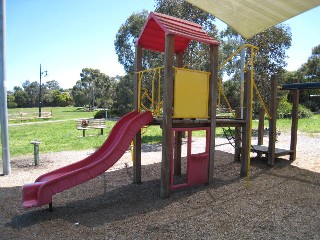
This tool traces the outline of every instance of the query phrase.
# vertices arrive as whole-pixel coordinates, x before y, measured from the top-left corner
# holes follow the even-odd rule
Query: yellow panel
[[[208,110],[209,88],[209,79],[210,73],[208,72],[195,71],[187,69],[175,68],[174,94],[174,99],[173,118],[208,118]]]

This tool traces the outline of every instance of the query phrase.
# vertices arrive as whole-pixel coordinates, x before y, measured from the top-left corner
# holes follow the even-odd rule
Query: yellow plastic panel
[[[187,69],[175,68],[174,94],[174,99],[173,118],[208,118],[208,110],[209,88],[209,79],[210,73],[208,72],[196,71]]]

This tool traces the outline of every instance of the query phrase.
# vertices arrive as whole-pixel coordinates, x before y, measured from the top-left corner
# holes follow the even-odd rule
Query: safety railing
[[[163,97],[162,99],[163,91],[163,87],[161,83],[161,79],[163,74],[163,67],[157,67],[159,68],[154,68],[137,72],[138,80],[138,111],[145,110],[150,110],[154,116],[158,117],[162,115]]]
[[[162,116],[163,106],[163,86],[162,79],[164,67],[158,67],[150,69],[136,72],[138,79],[138,110],[148,110],[152,112],[153,116],[158,117]],[[251,79],[255,91],[262,106],[265,110],[268,119],[272,119],[268,109],[265,104],[261,95],[254,81],[254,59],[259,49],[255,46],[250,44],[244,44],[239,48],[230,56],[222,63],[218,66],[220,70],[230,61],[241,52],[242,49],[246,48],[250,48],[250,58],[246,62],[244,67],[244,71],[251,71]],[[217,101],[218,108],[221,108],[221,102],[223,98],[229,113],[234,114],[234,110],[233,110],[223,89],[222,79],[220,77],[218,80],[218,103]]]
[[[256,85],[254,81],[254,61],[255,57],[259,50],[259,48],[253,45],[249,44],[244,44],[241,46],[223,62],[218,66],[220,70],[230,61],[241,52],[242,49],[249,48],[250,50],[250,57],[245,64],[244,69],[245,73],[247,71],[251,71],[251,81],[253,82],[253,86],[255,91],[262,106],[265,110],[267,117],[267,118],[271,119],[271,116],[268,109],[265,104],[260,92]],[[218,102],[217,104],[219,108],[221,105],[221,99],[223,98],[230,112],[232,113],[234,112],[223,90],[223,86],[221,77],[218,80]]]

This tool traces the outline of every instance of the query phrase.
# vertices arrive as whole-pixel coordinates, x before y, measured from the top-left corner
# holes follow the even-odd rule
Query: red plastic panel
[[[193,185],[206,184],[208,181],[208,170],[209,154],[207,153],[201,153],[199,154],[192,154],[188,163],[188,183],[191,187]]]

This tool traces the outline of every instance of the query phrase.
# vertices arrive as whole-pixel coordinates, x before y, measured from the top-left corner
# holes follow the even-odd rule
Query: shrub
[[[282,99],[279,103],[277,110],[277,114],[279,119],[286,118],[290,118],[291,116],[292,104],[291,104],[287,101],[284,99]]]
[[[307,102],[303,103],[304,106],[309,109],[313,112],[317,112],[319,110],[319,106],[318,106],[317,102],[311,101],[305,101]]]
[[[312,111],[304,106],[299,104],[298,110],[298,114],[299,118],[310,118],[312,115],[313,117],[313,115]]]
[[[106,114],[106,111],[104,110],[97,110],[99,111],[95,112],[94,117],[94,119],[98,119],[105,118]]]
[[[278,107],[277,112],[278,118],[291,118],[292,104],[285,100],[281,100]],[[313,115],[311,111],[307,108],[302,105],[299,104],[298,111],[298,117],[301,118],[309,118]]]

